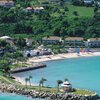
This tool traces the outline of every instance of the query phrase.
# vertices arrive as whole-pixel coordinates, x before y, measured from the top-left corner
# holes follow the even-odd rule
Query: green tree
[[[64,83],[63,82],[62,80],[57,80],[57,90],[59,93],[59,88],[60,84]]]
[[[68,81],[69,81],[66,77],[64,80],[65,82]]]
[[[22,48],[26,47],[26,40],[23,38],[17,38],[15,42],[15,43],[19,48],[24,49]]]
[[[29,82],[29,78],[25,78],[25,83],[27,88],[27,83]]]
[[[98,6],[95,6],[94,8],[94,12],[95,14],[98,10]]]
[[[10,65],[13,63],[10,61],[4,60],[4,59],[3,57],[0,61],[0,70],[5,74],[3,75],[10,76]]]
[[[44,82],[48,80],[44,78],[40,78],[42,79],[39,81],[39,91],[41,91],[41,85],[43,87],[44,86]]]
[[[76,16],[78,16],[78,12],[76,11],[75,11],[72,13]]]
[[[0,47],[1,47],[5,48],[7,44],[8,43],[4,40],[0,39]]]
[[[32,76],[29,76],[29,81],[31,87],[31,82]]]

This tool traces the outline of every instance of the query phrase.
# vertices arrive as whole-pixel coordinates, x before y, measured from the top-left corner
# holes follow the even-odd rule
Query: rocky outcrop
[[[95,94],[91,96],[76,95],[75,94],[65,93],[57,93],[43,92],[39,92],[35,90],[31,90],[23,88],[16,88],[16,86],[6,84],[2,83],[0,83],[0,90],[3,92],[14,93],[24,95],[31,96],[33,98],[43,98],[47,100],[98,100],[100,97],[99,96]]]

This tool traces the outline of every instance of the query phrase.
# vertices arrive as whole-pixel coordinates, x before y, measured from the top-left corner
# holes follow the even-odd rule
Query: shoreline
[[[74,53],[68,53],[58,54],[52,55],[48,55],[44,56],[46,55],[42,56],[41,56],[29,58],[27,62],[29,63],[38,62],[42,62],[51,61],[65,59],[74,58],[87,57],[100,56],[100,52],[87,52],[89,53],[85,52],[83,53],[81,52],[80,54]]]
[[[26,84],[25,80],[23,78],[16,76],[15,77],[13,73],[12,75],[15,79],[14,80],[21,84],[25,86]],[[31,87],[32,86],[38,86],[38,84],[31,83]],[[30,83],[28,82],[27,81],[27,85],[30,86]]]
[[[65,59],[78,58],[83,57],[87,57],[100,56],[100,52],[92,52],[94,53],[88,52],[90,53],[80,53],[79,55],[76,53],[72,53],[64,54],[66,53],[62,54],[51,55],[43,56],[35,57],[29,58],[28,63],[33,63],[34,60],[35,63],[39,63],[49,61],[61,60]],[[12,73],[12,75],[15,79],[17,81],[23,85],[25,85],[25,80],[23,80],[23,78],[15,76],[14,77],[14,73]],[[32,84],[33,86],[37,86],[37,84]],[[44,67],[43,66],[43,68],[44,68]],[[29,85],[29,84],[28,83],[28,85]]]

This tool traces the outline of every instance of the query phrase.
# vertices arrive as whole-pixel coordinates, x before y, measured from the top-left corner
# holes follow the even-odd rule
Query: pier
[[[45,68],[47,65],[43,63],[36,63],[31,66],[27,67],[23,67],[19,68],[11,69],[11,73],[17,73],[26,71],[38,69],[43,68]]]

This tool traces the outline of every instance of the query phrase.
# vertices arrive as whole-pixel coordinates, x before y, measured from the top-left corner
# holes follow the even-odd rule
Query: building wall
[[[0,1],[0,6],[9,7],[14,6],[14,2],[12,1],[7,2],[9,1]]]
[[[43,43],[54,44],[60,43],[59,42],[59,40],[43,40]]]
[[[100,41],[91,41],[87,44],[91,47],[100,47]]]

